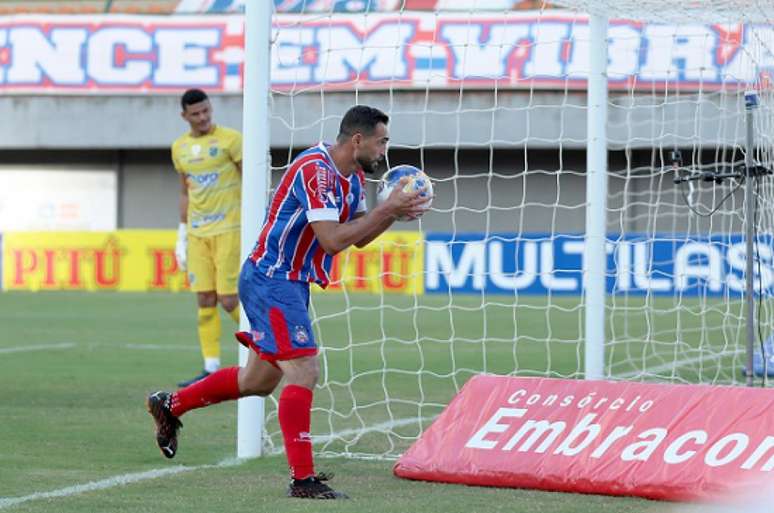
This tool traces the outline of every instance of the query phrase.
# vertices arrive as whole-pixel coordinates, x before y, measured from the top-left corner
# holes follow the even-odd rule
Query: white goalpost
[[[275,13],[271,2],[245,2],[244,158],[242,255],[251,250],[273,185],[296,154],[321,140],[332,142],[345,109],[359,102],[380,108],[390,116],[389,164],[411,164],[422,168],[434,181],[434,207],[417,223],[399,223],[367,248],[337,255],[329,290],[312,295],[312,316],[322,367],[313,408],[312,436],[317,454],[394,460],[416,440],[471,376],[481,373],[542,377],[630,380],[678,383],[761,384],[774,348],[771,295],[774,289],[774,194],[771,175],[774,145],[774,9],[762,0],[697,2],[560,0],[533,10],[504,9],[501,2],[437,2],[435,11],[409,11],[400,0],[387,0],[341,13],[326,2],[284,2]],[[239,401],[238,456],[249,457],[283,450],[275,397]],[[373,206],[377,176],[369,177],[369,206]]]
[[[243,133],[244,147],[243,151],[241,233],[241,261],[245,260],[252,250],[266,208],[270,166],[269,157],[270,138],[269,129],[269,99],[270,85],[269,68],[272,9],[270,2],[247,2],[245,17],[245,60],[243,106]],[[263,447],[264,398],[250,397],[238,400],[237,457],[246,458],[261,456]],[[239,346],[239,366],[246,366],[249,349]],[[240,308],[240,330],[249,332],[249,323],[244,312]]]

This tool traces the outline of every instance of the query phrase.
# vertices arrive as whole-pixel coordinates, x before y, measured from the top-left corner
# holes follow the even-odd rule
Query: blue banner
[[[425,260],[425,292],[430,293],[455,293],[532,294],[536,295],[551,294],[579,295],[582,291],[584,238],[582,234],[515,233],[469,234],[430,233],[426,235]],[[608,235],[606,291],[610,294],[708,296],[741,296],[744,291],[745,243],[742,235],[732,234],[703,237],[674,234],[637,234]],[[771,235],[760,236],[755,246],[754,289],[767,295],[774,292],[773,244]]]

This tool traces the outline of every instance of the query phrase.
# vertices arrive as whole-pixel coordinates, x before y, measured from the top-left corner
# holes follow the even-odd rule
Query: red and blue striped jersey
[[[314,282],[325,288],[329,283],[333,257],[325,252],[318,242],[310,223],[317,221],[334,221],[344,223],[354,218],[355,214],[366,212],[365,185],[365,174],[359,169],[346,178],[339,172],[329,154],[325,143],[321,143],[297,155],[282,177],[275,191],[257,242],[249,258],[253,261],[259,270],[270,277],[291,280]]]

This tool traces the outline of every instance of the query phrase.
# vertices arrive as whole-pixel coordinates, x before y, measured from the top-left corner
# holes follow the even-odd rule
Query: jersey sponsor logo
[[[330,202],[335,203],[335,197],[331,190],[334,178],[329,170],[318,164],[316,167],[316,173],[307,181],[307,188],[310,194],[318,199],[322,203]]]
[[[204,188],[214,185],[217,181],[219,177],[219,172],[210,172],[212,173],[196,174],[188,174],[189,179],[198,185],[199,187]]]
[[[317,188],[317,195],[321,202],[325,202],[327,197],[330,193],[329,188],[332,182],[329,178],[329,174],[328,170],[321,166],[318,166],[316,174]]]
[[[196,229],[216,222],[225,219],[225,214],[221,213],[211,214],[192,218],[191,223],[192,228]]]

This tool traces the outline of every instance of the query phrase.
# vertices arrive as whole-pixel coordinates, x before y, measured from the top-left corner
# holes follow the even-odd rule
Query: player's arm
[[[242,145],[243,141],[241,133],[235,131],[233,137],[232,137],[228,147],[228,152],[231,160],[236,167],[237,171],[241,177],[242,173],[243,149]]]
[[[362,248],[370,244],[374,240],[382,233],[388,229],[394,223],[395,219],[392,218],[385,221],[384,226],[380,226],[376,229],[379,231],[375,235],[363,238],[355,243],[355,247]],[[354,220],[365,216],[366,214],[364,211],[355,215]]]
[[[181,184],[179,203],[179,207],[180,223],[187,223],[187,216],[189,200],[188,191],[188,186],[186,174],[182,173],[180,175],[180,186]]]
[[[334,255],[352,245],[370,242],[386,230],[397,218],[405,215],[414,218],[420,214],[426,199],[420,196],[422,191],[403,192],[402,187],[395,187],[388,199],[363,216],[354,219],[346,223],[339,223],[335,221],[319,221],[310,223],[319,243],[326,253]]]

